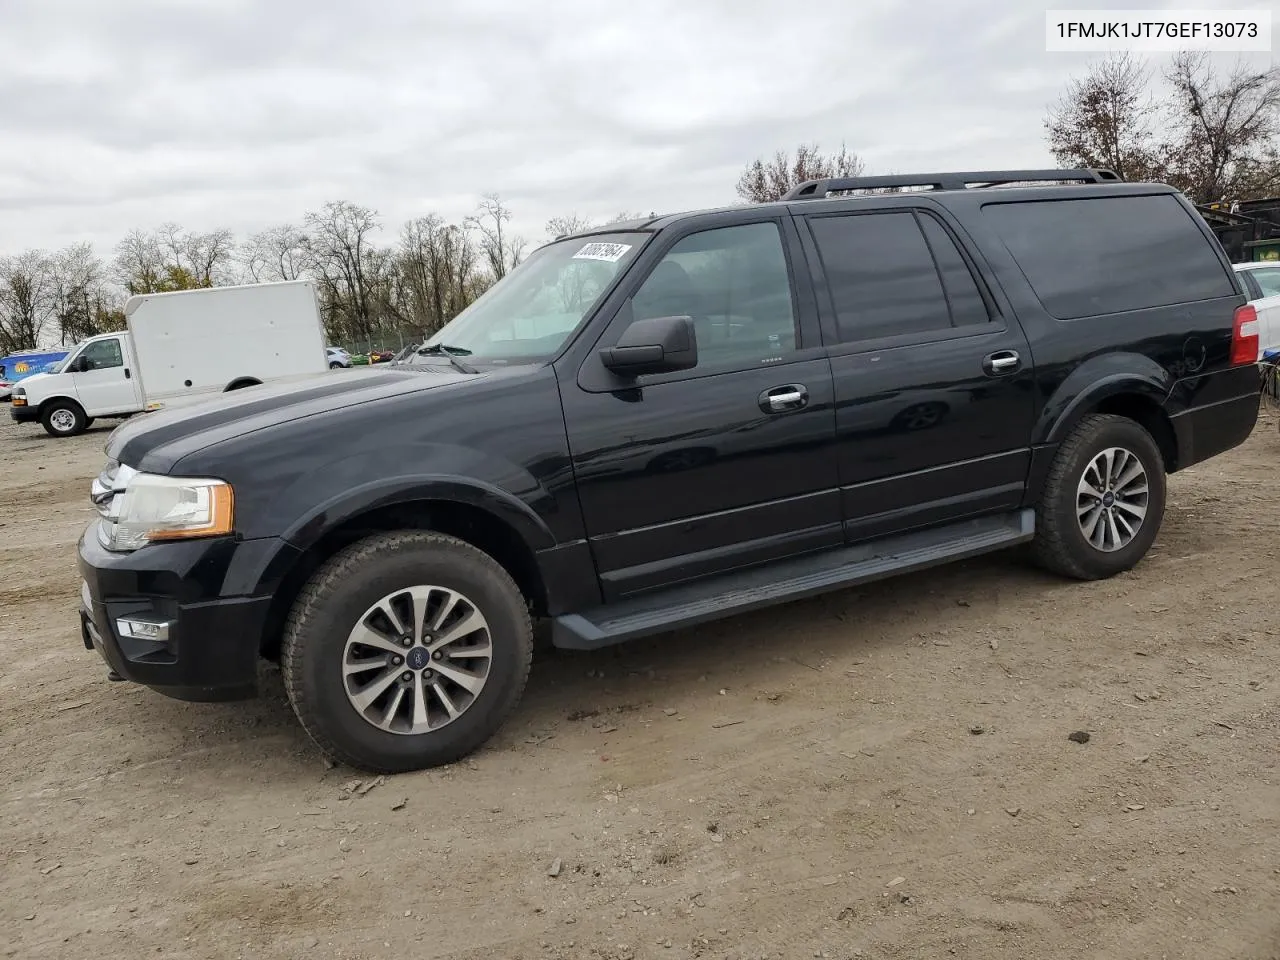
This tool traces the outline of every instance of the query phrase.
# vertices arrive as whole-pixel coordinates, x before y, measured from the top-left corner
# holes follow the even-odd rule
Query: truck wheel
[[[342,550],[319,569],[299,593],[286,623],[280,659],[287,695],[303,727],[325,753],[352,766],[373,772],[396,773],[451,763],[477,749],[500,728],[520,700],[530,670],[533,644],[532,628],[526,602],[508,573],[493,558],[459,539],[431,532],[410,531],[372,536]]]
[[[69,400],[59,400],[47,405],[41,416],[41,422],[48,434],[55,437],[71,437],[83,433],[89,422],[79,404]]]
[[[1163,456],[1150,434],[1134,420],[1114,415],[1090,415],[1075,426],[1062,444],[1054,460],[1037,511],[1037,532],[1032,551],[1040,565],[1061,575],[1084,580],[1103,579],[1132,568],[1145,556],[1158,532],[1165,508],[1166,484]]]

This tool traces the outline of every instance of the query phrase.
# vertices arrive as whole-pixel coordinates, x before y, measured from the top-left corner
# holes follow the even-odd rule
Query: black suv
[[[1155,539],[1165,505],[1166,475],[1241,444],[1255,427],[1260,397],[1257,321],[1219,244],[1190,204],[1170,186],[1123,183],[1110,171],[1053,169],[806,182],[780,202],[623,222],[545,245],[419,349],[409,364],[282,389],[256,388],[186,411],[152,413],[115,430],[92,495],[101,515],[81,538],[82,635],[118,675],[178,698],[212,700],[254,695],[259,657],[280,658],[287,693],[304,728],[329,755],[364,769],[395,772],[453,761],[485,743],[515,708],[530,670],[534,617],[549,619],[557,646],[589,649],[1027,542],[1041,564],[1070,578],[1100,579],[1134,567]]]

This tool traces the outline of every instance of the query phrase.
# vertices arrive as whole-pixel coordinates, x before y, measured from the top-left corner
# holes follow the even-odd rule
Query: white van
[[[14,388],[10,416],[20,422],[40,422],[55,438],[80,434],[96,417],[118,417],[192,401],[228,390],[326,373],[330,367],[315,288],[311,281],[290,281],[133,296],[126,304],[127,332],[98,335],[79,343],[53,371],[28,377]]]

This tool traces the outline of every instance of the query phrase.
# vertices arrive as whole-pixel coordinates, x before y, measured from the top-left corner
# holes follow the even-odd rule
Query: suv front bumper
[[[132,553],[113,553],[99,545],[96,520],[83,534],[78,545],[81,580],[80,634],[86,647],[97,651],[111,668],[125,679],[145,685],[168,696],[183,700],[216,701],[251,698],[256,695],[258,661],[272,597],[224,596],[224,586],[246,562],[243,555],[261,550],[262,541],[237,542],[228,538],[151,545]],[[124,621],[156,623],[156,637],[131,636]]]

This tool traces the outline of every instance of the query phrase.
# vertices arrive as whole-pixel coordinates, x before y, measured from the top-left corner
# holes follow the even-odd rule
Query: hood
[[[107,440],[106,453],[112,460],[152,472],[166,472],[184,456],[216,443],[295,420],[445,386],[485,379],[485,375],[462,374],[447,366],[430,365],[407,370],[385,369],[356,374],[325,372],[284,385],[248,387],[193,404],[139,415],[116,429]]]
[[[42,381],[51,378],[51,374],[44,372],[35,373],[27,375],[19,379],[6,381],[16,387],[20,386],[25,387],[29,384]]]

